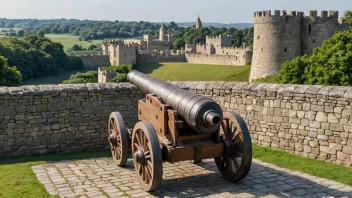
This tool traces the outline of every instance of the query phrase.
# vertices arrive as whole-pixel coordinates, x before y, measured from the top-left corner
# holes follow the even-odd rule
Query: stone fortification
[[[134,43],[125,45],[124,41],[120,40],[110,40],[102,43],[103,54],[109,56],[111,66],[112,65],[117,65],[117,66],[125,64],[136,64],[137,60],[137,55],[138,45]]]
[[[56,152],[67,152],[107,148],[107,123],[110,112],[115,111],[120,111],[124,117],[127,126],[132,127],[137,119],[137,99],[142,97],[142,94],[134,87],[129,84],[88,84],[86,85],[56,85],[28,86],[9,88],[0,88],[0,156],[13,156],[25,154],[30,154]]]
[[[259,144],[279,149],[302,156],[334,162],[351,166],[352,162],[352,87],[261,84],[238,82],[174,82],[174,84],[198,94],[207,96],[212,98],[222,106],[224,110],[238,112],[244,117],[250,130],[253,141]],[[56,152],[69,152],[74,151],[107,148],[107,120],[111,111],[121,111],[128,127],[132,127],[137,120],[137,100],[144,97],[136,87],[127,84],[98,84],[76,85],[29,86],[10,88],[0,88],[0,156],[11,156],[25,154]]]
[[[254,12],[254,36],[253,55],[250,81],[270,76],[277,75],[280,69],[282,64],[286,61],[305,54],[312,54],[314,48],[321,46],[323,41],[331,38],[336,31],[348,30],[348,25],[346,24],[339,23],[337,11],[322,11],[320,16],[318,16],[317,11],[310,11],[309,16],[305,16],[303,12],[290,11],[289,15],[286,11],[275,10],[273,14],[270,10],[267,11]]]
[[[171,62],[186,62],[185,54],[180,54],[176,55],[170,54],[139,54],[138,57],[138,63],[154,63]]]
[[[246,65],[250,63],[252,59],[252,50],[244,45],[245,46],[239,47],[232,47],[231,37],[227,36],[217,35],[219,36],[206,36],[206,44],[185,44],[185,50],[188,55],[186,55],[186,58],[189,63],[205,64],[224,65],[241,66]]]
[[[103,71],[102,72],[101,68],[98,68],[98,83],[107,83],[111,81],[111,80],[117,76],[117,72]]]
[[[109,56],[105,55],[84,55],[80,56],[80,58],[83,62],[84,65],[86,69],[96,69],[103,66],[110,66],[110,63]]]
[[[245,56],[243,55],[227,55],[207,54],[190,54],[188,52],[185,56],[186,60],[188,63],[201,64],[223,65],[236,66],[242,66],[250,64],[251,58],[251,54],[249,51]]]

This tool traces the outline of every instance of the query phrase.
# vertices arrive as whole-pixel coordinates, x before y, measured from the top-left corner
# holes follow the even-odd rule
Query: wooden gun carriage
[[[131,148],[135,169],[141,185],[145,191],[152,191],[160,188],[162,180],[162,165],[163,161],[173,163],[181,161],[191,160],[198,162],[203,159],[214,158],[216,164],[221,174],[225,180],[232,182],[238,181],[246,177],[250,169],[252,160],[252,151],[251,140],[249,132],[245,122],[238,113],[230,112],[223,113],[219,105],[210,99],[187,91],[170,84],[141,73],[137,71],[131,71],[128,75],[128,80],[137,86],[146,94],[146,99],[138,101],[138,119],[141,121],[134,125],[133,131],[126,130],[122,116],[119,112],[115,112],[111,113],[108,124],[109,135],[108,139],[110,144],[113,158],[118,166],[125,166],[128,155],[128,149]]]

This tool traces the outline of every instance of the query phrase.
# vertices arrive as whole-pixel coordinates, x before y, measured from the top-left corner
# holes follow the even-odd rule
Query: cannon
[[[220,106],[214,101],[206,97],[198,95],[137,71],[132,71],[127,75],[128,80],[139,88],[146,94],[145,99],[138,101],[138,118],[140,121],[136,123],[133,129],[126,129],[122,116],[119,112],[111,112],[108,123],[108,139],[111,148],[112,156],[117,166],[123,167],[126,164],[128,156],[128,150],[131,149],[136,173],[142,188],[146,191],[153,191],[160,188],[162,181],[162,165],[163,161],[171,163],[182,161],[191,160],[194,162],[199,162],[203,159],[213,158],[223,178],[230,182],[236,182],[246,177],[250,169],[252,161],[252,147],[250,135],[246,124],[240,115],[234,112],[223,112]]]

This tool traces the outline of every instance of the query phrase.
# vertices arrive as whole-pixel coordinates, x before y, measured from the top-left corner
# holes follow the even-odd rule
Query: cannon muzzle
[[[134,70],[128,73],[128,80],[142,90],[146,94],[154,94],[161,98],[164,103],[171,106],[175,110],[176,110],[186,123],[195,130],[201,133],[212,133],[218,130],[221,123],[223,117],[223,113],[221,107],[214,101],[206,97],[197,95],[193,93],[177,87],[173,85],[155,78],[149,76],[140,72]]]

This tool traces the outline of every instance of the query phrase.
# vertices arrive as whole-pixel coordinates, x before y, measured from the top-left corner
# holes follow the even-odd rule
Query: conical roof
[[[163,23],[160,29],[160,30],[164,30],[165,32],[166,28],[166,27],[164,23]]]

